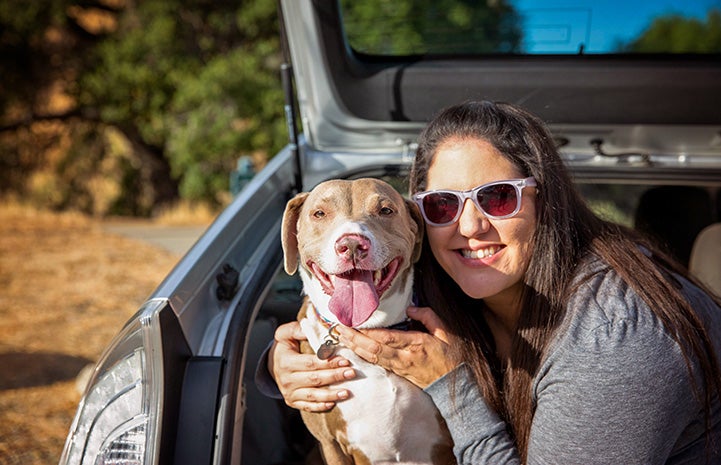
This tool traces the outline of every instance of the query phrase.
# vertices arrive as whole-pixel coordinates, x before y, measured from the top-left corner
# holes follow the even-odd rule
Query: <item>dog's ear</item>
[[[301,209],[309,193],[303,192],[298,194],[287,203],[282,221],[281,243],[284,254],[284,268],[287,274],[291,275],[294,274],[298,266],[298,252],[297,229],[297,225]]]
[[[405,201],[411,217],[416,225],[417,229],[415,237],[415,242],[412,257],[412,263],[417,262],[420,257],[425,227],[425,223],[419,209],[418,205],[411,200],[405,199]]]

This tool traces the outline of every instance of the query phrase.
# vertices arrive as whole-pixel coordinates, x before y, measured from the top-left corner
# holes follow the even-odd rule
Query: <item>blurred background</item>
[[[90,365],[185,252],[182,247],[168,248],[124,234],[136,227],[156,232],[186,227],[188,245],[242,186],[242,181],[287,142],[279,70],[281,58],[275,0],[208,1],[148,0],[1,0],[0,5],[0,465],[56,464],[79,400],[84,378],[77,375]]]
[[[133,0],[3,0],[0,8],[0,195],[54,210],[74,210],[96,216],[118,215],[151,216],[181,200],[216,208],[228,202],[229,176],[242,158],[260,165],[287,142],[279,73],[280,55],[276,0],[225,1]]]

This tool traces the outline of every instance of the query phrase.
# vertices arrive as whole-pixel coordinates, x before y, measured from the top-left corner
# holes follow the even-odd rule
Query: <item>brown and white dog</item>
[[[328,180],[308,192],[300,193],[288,202],[283,218],[282,239],[286,272],[292,275],[299,267],[306,298],[298,316],[309,344],[303,344],[302,350],[326,358],[336,354],[350,360],[357,372],[356,378],[339,384],[352,392],[351,398],[339,403],[330,412],[318,413],[301,412],[307,427],[320,443],[324,459],[329,464],[454,464],[451,439],[444,422],[429,396],[410,382],[378,366],[366,362],[338,343],[332,326],[340,324],[359,329],[396,326],[407,321],[405,311],[412,300],[413,266],[420,253],[423,221],[414,204],[406,200],[390,185],[378,179]]]

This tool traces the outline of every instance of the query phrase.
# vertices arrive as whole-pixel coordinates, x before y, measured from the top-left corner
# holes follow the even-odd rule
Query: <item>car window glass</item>
[[[568,54],[721,54],[721,0],[644,0],[632,2],[620,0],[553,0],[492,0],[480,1],[458,0],[368,0],[362,2],[340,0],[345,33],[350,47],[357,52],[370,55],[471,54],[503,54],[526,55]]]

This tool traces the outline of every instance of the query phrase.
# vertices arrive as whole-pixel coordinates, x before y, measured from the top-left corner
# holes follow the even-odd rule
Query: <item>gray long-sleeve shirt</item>
[[[530,433],[527,464],[721,464],[721,409],[716,401],[711,418],[712,429],[710,449],[707,448],[703,413],[680,348],[648,306],[612,271],[603,271],[582,285],[570,301],[567,314],[533,382],[533,398],[537,405]],[[455,402],[451,401],[450,389],[454,386],[447,375],[426,388],[446,420],[454,439],[456,456],[461,464],[519,464],[518,452],[506,432],[506,426],[484,401],[467,367],[463,366],[456,369]],[[684,281],[684,292],[705,324],[715,346],[717,357],[721,358],[721,309],[698,288]]]

